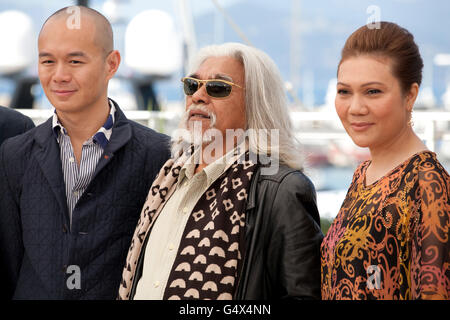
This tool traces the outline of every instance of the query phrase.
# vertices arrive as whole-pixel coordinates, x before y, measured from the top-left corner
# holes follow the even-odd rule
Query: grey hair
[[[207,46],[199,50],[190,68],[192,72],[196,71],[205,60],[211,57],[220,57],[225,56],[235,58],[243,64],[245,73],[245,85],[246,129],[252,132],[269,131],[275,129],[279,130],[279,143],[261,143],[257,134],[249,134],[249,147],[252,152],[259,154],[276,156],[280,162],[294,169],[303,170],[304,159],[299,142],[295,137],[287,106],[287,101],[282,78],[276,65],[268,55],[259,49],[238,43],[223,43],[225,44]]]

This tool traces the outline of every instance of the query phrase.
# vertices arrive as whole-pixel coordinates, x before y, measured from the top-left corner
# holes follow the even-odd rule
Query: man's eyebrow
[[[231,77],[224,74],[215,74],[208,78],[210,79],[227,80],[225,81],[233,82],[233,79]],[[199,75],[195,73],[190,75],[187,77],[198,79],[200,79]]]
[[[233,79],[229,76],[222,74],[215,74],[212,79],[218,79],[225,80],[231,82],[233,82]]]
[[[39,58],[43,57],[47,57],[52,56],[50,53],[46,52],[40,52],[39,54]]]
[[[71,52],[66,56],[71,57],[87,57],[87,56],[84,52],[80,51],[73,51],[75,52]]]
[[[87,56],[84,52],[80,51],[75,51],[67,54],[68,57],[87,57]],[[47,57],[54,56],[50,53],[46,52],[40,52],[39,55],[40,59],[42,57]]]

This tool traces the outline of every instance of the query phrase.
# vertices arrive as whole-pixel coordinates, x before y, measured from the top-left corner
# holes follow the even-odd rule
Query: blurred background
[[[278,0],[91,0],[0,0],[0,105],[17,109],[32,118],[37,125],[52,115],[52,107],[46,98],[37,78],[37,35],[46,18],[60,8],[72,5],[86,5],[98,10],[110,20],[114,30],[115,47],[122,53],[122,63],[115,78],[110,82],[109,96],[117,101],[128,117],[170,135],[176,126],[184,106],[184,99],[180,79],[186,72],[190,60],[199,47],[231,41],[250,44],[268,53],[278,66],[284,79],[293,123],[299,139],[303,142],[308,161],[306,172],[317,188],[319,209],[324,233],[339,210],[357,165],[369,157],[368,150],[356,147],[347,136],[334,111],[336,69],[345,40],[358,27],[379,20],[396,22],[413,33],[418,44],[425,64],[421,89],[413,117],[416,131],[447,169],[450,163],[450,38],[446,30],[450,30],[450,2],[446,0]]]

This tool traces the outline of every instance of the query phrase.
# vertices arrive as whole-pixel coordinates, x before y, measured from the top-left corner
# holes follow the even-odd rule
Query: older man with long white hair
[[[173,139],[172,158],[164,165],[150,190],[130,246],[119,292],[119,299],[279,299],[283,298],[320,299],[320,266],[319,247],[323,236],[321,232],[314,187],[310,181],[301,171],[303,166],[300,147],[293,134],[282,81],[277,68],[271,59],[262,51],[237,43],[222,44],[201,49],[190,73],[182,79],[186,100],[186,112]]]

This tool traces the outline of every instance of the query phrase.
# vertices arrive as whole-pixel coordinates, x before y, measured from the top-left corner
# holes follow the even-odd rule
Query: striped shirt
[[[74,153],[70,138],[66,130],[59,121],[55,111],[52,123],[53,130],[60,148],[60,156],[65,186],[66,195],[70,221],[70,227],[72,224],[72,214],[76,204],[82,195],[92,179],[94,173],[98,162],[102,155],[104,150],[108,143],[112,133],[112,129],[114,122],[114,117],[115,109],[114,105],[110,102],[110,113],[106,121],[100,129],[89,139],[83,143],[80,165],[78,166]]]

